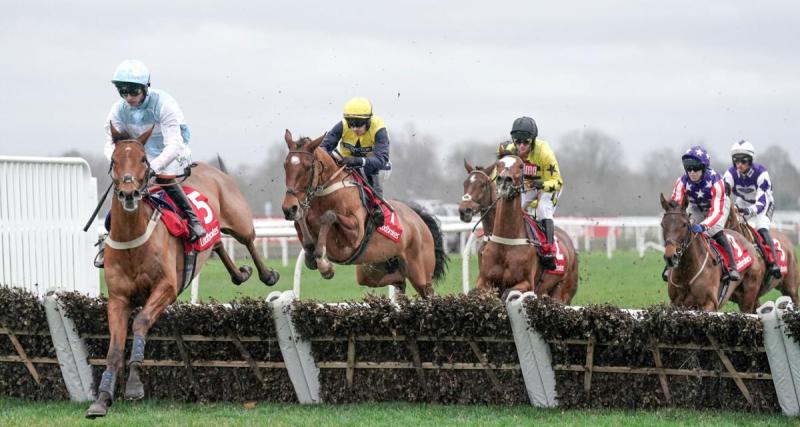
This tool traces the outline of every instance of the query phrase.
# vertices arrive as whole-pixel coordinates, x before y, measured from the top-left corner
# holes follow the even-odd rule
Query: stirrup
[[[726,275],[728,280],[731,281],[741,281],[742,278],[740,273],[735,269],[730,269]]]
[[[782,277],[782,274],[780,268],[777,264],[773,263],[768,268],[768,273],[773,277],[778,279]]]
[[[95,245],[99,247],[98,252],[95,257],[93,263],[96,268],[104,268],[104,255],[105,243],[104,245],[105,238],[109,235],[105,234],[107,235],[102,236]]]
[[[545,254],[547,255],[542,255],[541,259],[542,265],[545,271],[551,271],[556,269],[557,267],[555,256],[552,254]]]
[[[188,225],[189,233],[188,239],[191,244],[195,242],[206,235],[206,230],[200,223],[193,225],[190,223],[186,225]],[[198,230],[202,230],[202,233],[198,232]]]

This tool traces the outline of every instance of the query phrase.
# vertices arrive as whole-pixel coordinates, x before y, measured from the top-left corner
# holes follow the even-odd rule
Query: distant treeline
[[[660,148],[639,159],[627,158],[620,142],[598,130],[573,131],[556,140],[549,140],[558,160],[565,184],[556,215],[574,216],[654,215],[660,211],[659,193],[669,194],[676,179],[682,172],[680,157],[684,149],[695,142],[688,141],[671,148]],[[483,166],[494,162],[496,146],[503,140],[478,142],[444,143],[436,138],[418,135],[412,128],[391,133],[391,161],[394,167],[384,189],[388,197],[404,200],[425,199],[440,199],[444,203],[458,203],[463,193],[463,181],[466,176],[462,160]],[[269,150],[273,155],[255,164],[241,164],[232,171],[256,216],[263,216],[267,202],[271,202],[273,216],[282,216],[280,205],[285,192],[283,162],[286,150],[283,140],[276,138],[274,144],[282,146],[281,150]],[[797,210],[800,197],[800,173],[785,150],[778,146],[758,147],[756,162],[766,165],[773,181],[777,210]],[[83,157],[90,163],[93,173],[98,179],[98,192],[104,190],[109,183],[107,162],[98,148],[98,153],[65,152],[65,156]],[[713,167],[722,174],[730,165],[728,153],[719,153],[712,158]],[[216,153],[204,153],[193,160],[214,159],[209,161],[216,165]],[[224,150],[220,155],[225,158]]]

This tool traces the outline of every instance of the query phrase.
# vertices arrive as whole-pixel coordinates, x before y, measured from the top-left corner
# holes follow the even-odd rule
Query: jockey
[[[734,281],[740,281],[741,277],[736,267],[733,252],[723,230],[730,208],[725,199],[724,185],[722,179],[710,166],[710,158],[707,151],[700,146],[692,146],[682,156],[683,167],[687,172],[676,180],[671,199],[682,205],[685,197],[688,202],[687,211],[692,222],[691,231],[695,233],[705,233],[713,237],[726,253],[731,263],[727,277],[722,278]],[[666,280],[666,267],[662,276]]]
[[[725,173],[723,177],[724,182],[728,184],[731,189],[731,194],[738,209],[746,218],[753,218],[753,226],[762,237],[765,243],[775,256],[775,246],[769,230],[774,209],[774,204],[771,181],[768,172],[764,166],[753,162],[756,151],[750,142],[743,140],[734,144],[731,148],[732,166]],[[768,270],[774,277],[780,277],[780,267],[773,262],[768,264]]]
[[[338,152],[341,164],[353,169],[360,168],[368,183],[379,197],[383,195],[380,171],[391,171],[391,164],[389,160],[389,142],[388,133],[384,123],[380,117],[373,115],[372,105],[367,99],[358,97],[348,100],[344,107],[343,121],[337,122],[325,136],[322,146],[329,154],[338,148]]]
[[[183,114],[176,100],[164,91],[150,88],[150,72],[144,64],[137,60],[124,60],[117,68],[111,81],[122,99],[114,103],[105,122],[106,143],[103,151],[110,162],[115,147],[111,137],[110,124],[118,130],[127,132],[134,139],[153,126],[153,131],[145,147],[148,162],[156,177],[156,183],[160,184],[188,220],[189,240],[193,242],[204,236],[206,232],[181,186],[176,183],[175,177],[182,174],[191,164],[191,151],[188,145],[190,133]],[[103,245],[100,245],[100,252],[94,264],[101,266],[103,261]],[[110,222],[108,217],[106,223],[107,229]]]
[[[554,241],[554,228],[553,217],[563,184],[557,160],[548,143],[538,138],[538,127],[533,119],[529,117],[520,117],[513,122],[511,132],[512,141],[502,144],[498,150],[498,156],[509,154],[518,155],[524,161],[523,176],[523,186],[524,190],[521,196],[521,205],[541,223],[545,233],[547,241],[542,247],[542,260],[544,268],[548,270],[556,268],[552,245]]]

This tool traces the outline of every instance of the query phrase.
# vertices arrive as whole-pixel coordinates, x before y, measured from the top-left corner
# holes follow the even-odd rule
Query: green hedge
[[[19,288],[0,286],[0,322],[3,326],[15,333],[27,356],[31,358],[39,357],[56,359],[44,308],[37,296]],[[41,380],[38,385],[23,363],[0,363],[0,396],[6,396],[37,400],[63,400],[69,398],[58,364],[34,364]],[[16,356],[17,352],[7,335],[0,335],[0,356]],[[37,335],[26,335],[30,333]]]
[[[654,306],[644,311],[640,321],[628,312],[609,305],[590,305],[581,310],[569,309],[545,299],[526,300],[526,310],[532,326],[549,340],[554,364],[581,365],[586,364],[586,346],[551,343],[555,340],[596,338],[597,342],[611,344],[607,346],[596,346],[594,352],[594,366],[656,367],[650,345],[652,338],[664,344],[683,344],[710,345],[708,334],[722,347],[743,347],[742,351],[724,351],[737,371],[770,373],[766,354],[756,349],[763,346],[763,330],[758,318],[736,313],[722,315],[692,312],[664,305]],[[667,376],[672,402],[666,402],[657,375],[594,373],[592,379],[590,396],[584,392],[584,372],[556,371],[556,381],[560,405],[565,407],[626,408],[634,409],[673,406],[701,409],[740,409],[779,410],[772,380],[743,380],[754,399],[752,407],[746,400],[732,379],[694,376]],[[696,369],[727,372],[715,351],[660,349],[663,367],[679,369]]]

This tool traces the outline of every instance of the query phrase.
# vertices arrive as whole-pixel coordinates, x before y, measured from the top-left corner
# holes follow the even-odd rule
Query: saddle
[[[786,254],[779,240],[773,238],[773,242],[775,246],[775,254],[772,250],[766,243],[760,233],[759,233],[749,224],[744,224],[749,230],[753,237],[753,242],[762,256],[768,263],[777,264],[780,270],[781,276],[785,276],[788,272],[788,262]]]
[[[402,234],[403,230],[398,217],[391,206],[386,202],[377,196],[361,174],[355,172],[350,175],[357,184],[360,192],[360,197],[363,205],[367,211],[367,225],[373,225],[369,227],[393,241],[398,241]]]
[[[553,241],[552,248],[547,248],[547,239],[542,225],[528,214],[524,213],[525,222],[527,227],[527,233],[537,250],[537,255],[541,258],[545,253],[549,249],[554,256],[556,265],[556,269],[544,271],[545,274],[556,275],[562,276],[566,274],[566,260],[561,249],[560,242],[555,234]]]
[[[734,260],[729,259],[724,249],[711,237],[702,234],[702,236],[710,253],[723,270],[723,275],[730,271],[732,263],[735,263],[738,271],[742,272],[754,262],[753,256],[742,247],[739,244],[733,236],[725,233],[734,255]]]

